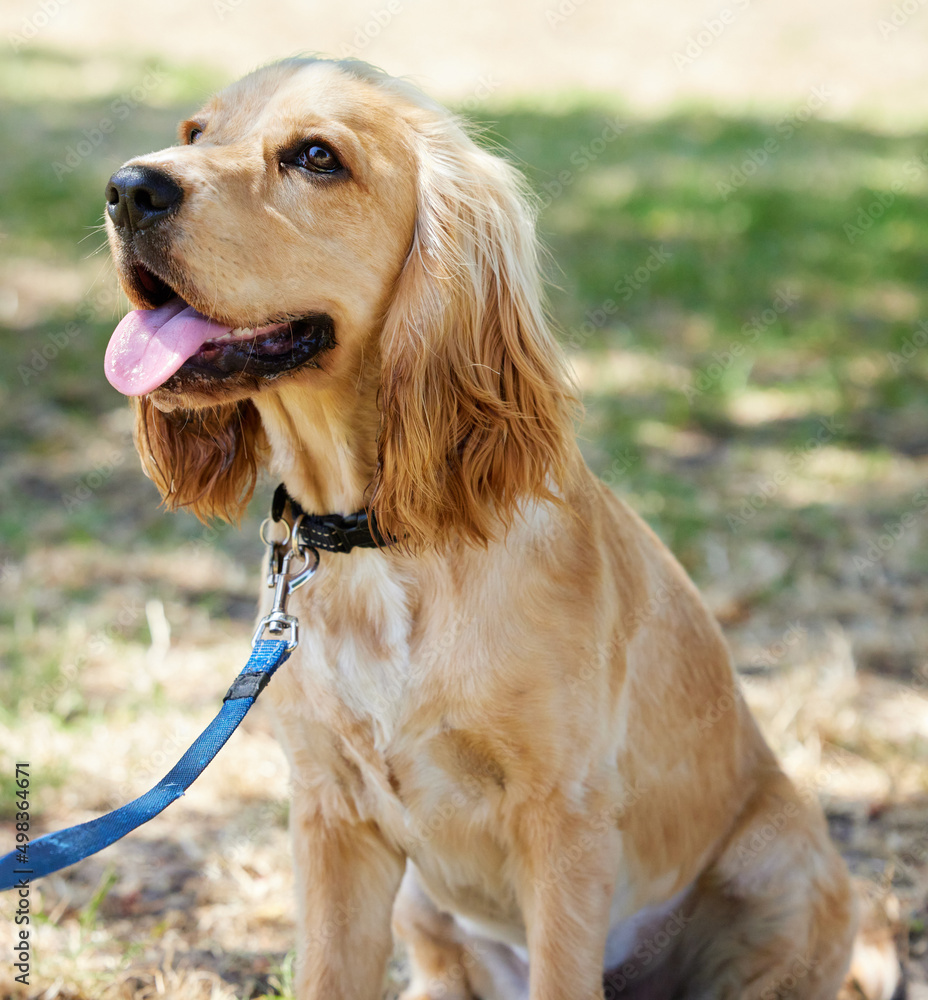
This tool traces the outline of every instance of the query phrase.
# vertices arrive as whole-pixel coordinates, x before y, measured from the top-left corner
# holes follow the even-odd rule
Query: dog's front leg
[[[615,882],[616,830],[604,829],[605,824],[570,821],[536,814],[528,830],[529,864],[523,888],[523,905],[529,949],[529,1000],[602,1000],[604,952]]]
[[[291,822],[298,898],[299,921],[297,947],[296,994],[299,1000],[380,1000],[385,966],[391,949],[391,910],[405,866],[405,857],[387,844],[373,823],[349,823],[323,816],[313,804],[294,802]]]

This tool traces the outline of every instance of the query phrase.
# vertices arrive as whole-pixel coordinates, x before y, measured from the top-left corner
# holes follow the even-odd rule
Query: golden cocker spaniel
[[[293,59],[259,70],[219,94],[180,128],[180,145],[131,160],[107,186],[107,226],[121,282],[135,309],[120,323],[106,355],[107,377],[134,402],[140,459],[169,506],[234,520],[249,501],[260,469],[267,466],[308,514],[372,513],[386,545],[325,556],[315,580],[294,596],[302,643],[268,688],[293,771],[292,833],[299,906],[297,993],[301,1000],[373,1000],[379,995],[393,927],[408,949],[413,977],[406,998],[576,1000],[611,997],[833,1000],[846,973],[855,931],[855,905],[846,868],[829,840],[821,809],[783,775],[744,703],[719,629],[682,569],[644,523],[589,473],[575,443],[576,397],[543,310],[532,214],[516,171],[472,141],[454,117],[406,83],[357,62]]]

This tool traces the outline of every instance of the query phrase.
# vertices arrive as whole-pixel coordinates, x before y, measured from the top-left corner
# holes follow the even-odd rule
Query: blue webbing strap
[[[98,818],[58,832],[46,835],[0,858],[0,890],[11,889],[64,868],[100,851],[151,819],[182,795],[212,760],[240,723],[274,672],[289,657],[288,641],[259,640],[255,644],[248,662],[233,683],[218,714],[165,777],[148,792],[131,802]]]

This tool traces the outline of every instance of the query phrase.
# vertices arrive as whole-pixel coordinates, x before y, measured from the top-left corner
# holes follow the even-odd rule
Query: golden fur
[[[251,497],[258,469],[266,464],[307,511],[347,513],[368,506],[397,546],[325,556],[318,576],[293,598],[302,626],[301,646],[269,688],[293,771],[292,828],[299,909],[297,994],[303,1000],[375,1000],[391,945],[390,920],[409,951],[413,977],[406,998],[577,1000],[616,997],[832,1000],[847,969],[856,918],[849,880],[819,811],[780,771],[741,698],[721,632],[683,571],[645,524],[587,471],[574,442],[575,396],[543,314],[531,212],[514,169],[473,142],[453,117],[411,87],[358,63],[294,59],[256,72],[223,92],[180,130],[204,129],[197,141],[132,160],[164,171],[184,189],[184,203],[168,225],[163,266],[175,290],[200,311],[232,325],[251,326],[316,310],[332,314],[338,341],[319,366],[217,394],[158,390],[136,401],[138,444],[144,467],[171,506],[234,519]],[[275,167],[274,150],[300,136],[326,139],[350,167],[350,179],[335,185],[297,185]],[[133,303],[147,305],[127,275],[121,240],[112,234],[114,252]]]

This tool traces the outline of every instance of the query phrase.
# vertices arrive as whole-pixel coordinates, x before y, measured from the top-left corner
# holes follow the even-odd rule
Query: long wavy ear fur
[[[135,419],[134,439],[145,473],[156,484],[168,509],[188,508],[204,521],[217,518],[237,522],[251,498],[267,446],[258,413],[249,400],[195,411],[179,410],[166,413],[157,409],[146,396],[133,400]]]
[[[554,489],[565,479],[572,454],[577,403],[562,352],[549,331],[543,309],[533,216],[519,175],[507,162],[479,148],[452,118],[430,114],[417,123],[419,203],[414,241],[385,321],[382,339],[382,425],[378,449],[379,465],[370,502],[381,529],[415,549],[422,544],[443,544],[455,535],[479,545],[501,535],[522,503],[536,499],[555,499]]]

